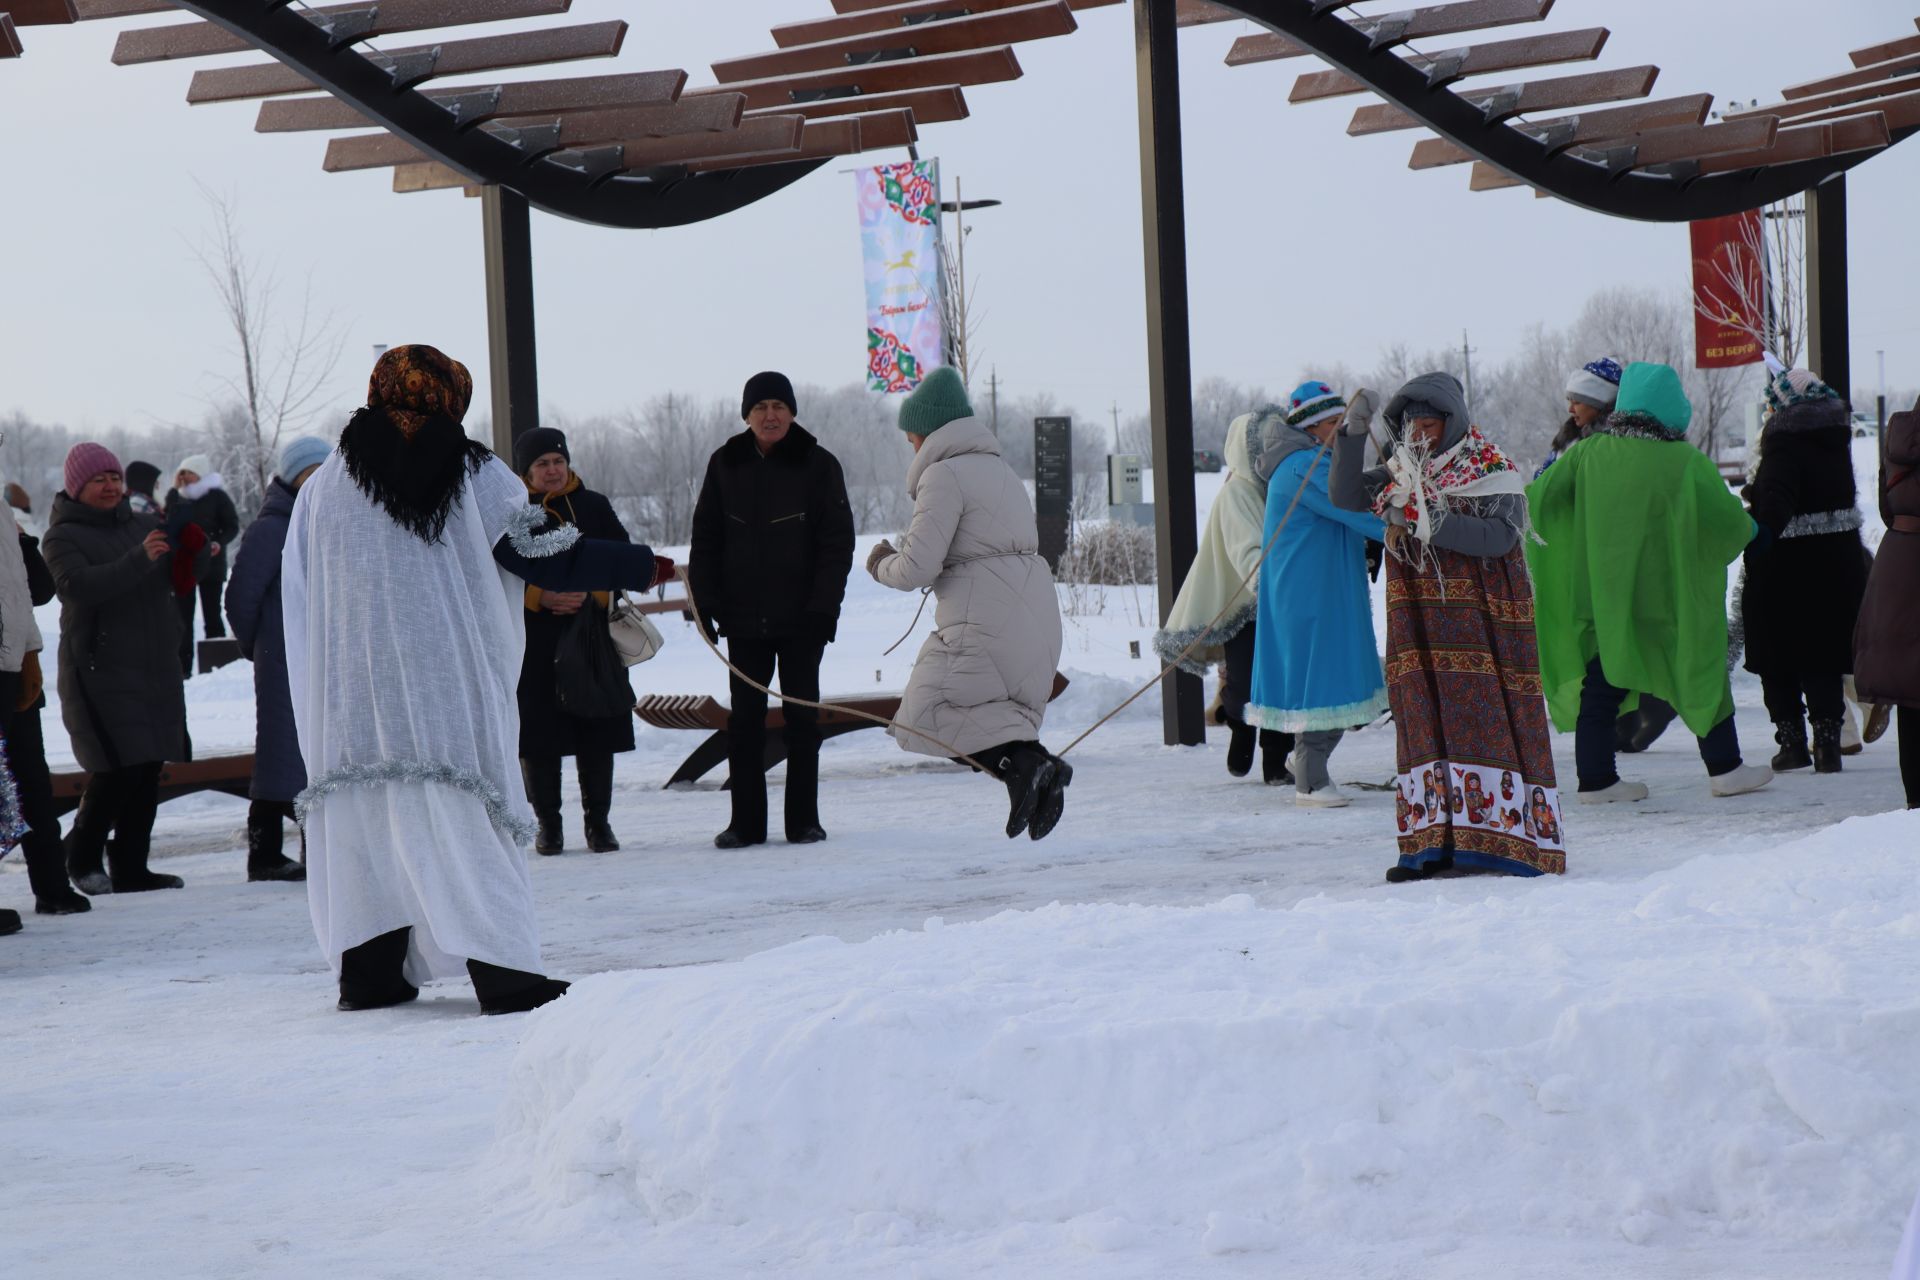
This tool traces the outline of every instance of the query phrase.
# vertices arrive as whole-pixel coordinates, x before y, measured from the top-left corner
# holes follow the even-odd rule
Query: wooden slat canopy
[[[1920,130],[1920,92],[1903,91],[1920,72],[1920,36],[1908,35],[1851,52],[1852,69],[1787,88],[1780,104],[1729,113],[1720,123],[1709,123],[1711,96],[1693,95],[1596,110],[1583,109],[1643,99],[1652,91],[1658,68],[1636,67],[1484,88],[1460,83],[1491,73],[1599,58],[1608,34],[1599,28],[1458,45],[1443,52],[1398,51],[1407,41],[1543,22],[1555,8],[1550,0],[1461,0],[1393,13],[1353,14],[1334,0],[1192,0],[1178,9],[1177,22],[1193,26],[1244,17],[1267,29],[1235,41],[1226,60],[1233,67],[1313,54],[1332,66],[1297,78],[1289,98],[1296,103],[1370,92],[1386,100],[1357,109],[1347,129],[1353,136],[1423,128],[1438,134],[1417,143],[1410,164],[1418,170],[1470,163],[1473,190],[1523,186],[1618,216],[1684,221],[1749,208],[1813,187]]]

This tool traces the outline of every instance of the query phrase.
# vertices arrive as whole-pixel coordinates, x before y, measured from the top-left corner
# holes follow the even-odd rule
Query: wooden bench
[[[241,755],[219,755],[185,763],[169,763],[160,771],[159,800],[164,802],[202,791],[215,791],[247,800],[254,769],[254,755],[249,753]],[[83,771],[52,773],[52,787],[56,810],[62,816],[76,809],[89,774]]]
[[[728,708],[710,695],[648,695],[637,700],[635,716],[652,727],[673,730],[704,730],[709,734],[680,765],[665,786],[694,782],[728,758]],[[825,698],[820,700],[890,720],[898,713],[902,695],[895,693]],[[784,705],[770,698],[763,762],[767,770],[786,759],[786,746],[780,730],[785,726]],[[823,739],[882,726],[844,710],[830,709],[819,713],[818,725]],[[1070,683],[1065,676],[1056,672],[1048,701],[1056,700]]]

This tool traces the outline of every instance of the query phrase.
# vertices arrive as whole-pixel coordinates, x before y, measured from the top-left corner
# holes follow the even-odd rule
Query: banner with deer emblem
[[[867,305],[867,369],[869,390],[903,394],[915,388],[930,370],[944,363],[944,301],[938,161],[926,160],[856,170]]]

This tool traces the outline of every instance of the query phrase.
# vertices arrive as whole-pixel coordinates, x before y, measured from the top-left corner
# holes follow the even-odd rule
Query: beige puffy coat
[[[907,486],[915,505],[912,523],[897,552],[874,565],[875,579],[903,592],[931,586],[936,597],[935,628],[920,650],[896,719],[969,755],[1008,741],[1037,739],[1062,648],[1062,631],[1053,577],[1038,551],[1036,520],[1026,488],[1002,458],[996,437],[975,417],[946,423],[925,440],[908,471]],[[946,757],[950,751],[897,727],[890,731],[905,750]]]

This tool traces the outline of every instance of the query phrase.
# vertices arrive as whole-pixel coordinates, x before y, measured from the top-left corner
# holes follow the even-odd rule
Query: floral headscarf
[[[465,366],[433,347],[421,343],[393,347],[379,357],[370,378],[367,403],[370,408],[382,408],[397,429],[410,438],[431,416],[442,415],[457,423],[462,421],[471,401],[473,381]]]

